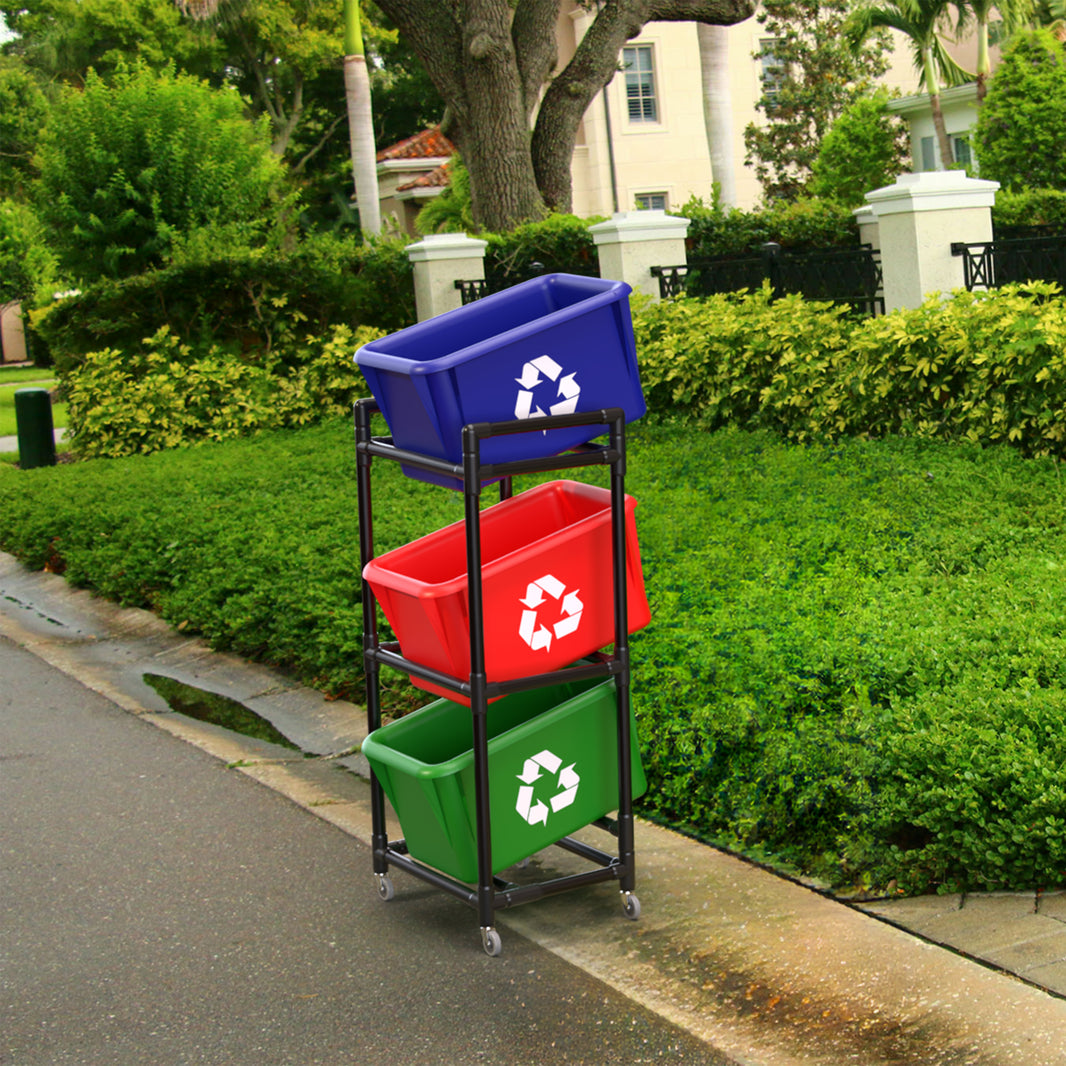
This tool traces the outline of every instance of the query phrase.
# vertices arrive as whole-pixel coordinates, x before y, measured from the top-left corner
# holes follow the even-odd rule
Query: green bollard
[[[20,469],[27,469],[56,465],[56,452],[51,401],[51,396],[47,388],[19,388],[14,394]]]

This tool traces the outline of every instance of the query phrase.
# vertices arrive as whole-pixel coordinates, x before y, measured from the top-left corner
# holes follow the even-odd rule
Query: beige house
[[[651,22],[621,51],[618,73],[590,105],[582,122],[572,163],[574,213],[580,216],[601,215],[642,207],[678,210],[693,196],[709,202],[715,180],[704,121],[704,95],[697,24],[690,22]],[[721,153],[734,159],[736,207],[751,208],[759,203],[763,193],[752,169],[745,166],[744,128],[762,118],[754,106],[762,94],[763,78],[773,73],[756,56],[768,36],[755,17],[723,30],[721,51],[728,74],[724,87],[728,102],[728,149]],[[441,157],[412,157],[410,139],[378,155],[383,217],[392,214],[403,227],[411,230],[410,221],[425,197],[436,194],[445,178],[437,170]],[[596,15],[572,0],[564,0],[558,21],[559,63],[567,64]],[[904,36],[896,34],[891,66],[880,82],[904,95],[917,93],[920,83]],[[920,165],[923,134],[916,134]],[[967,65],[965,49],[957,58]]]

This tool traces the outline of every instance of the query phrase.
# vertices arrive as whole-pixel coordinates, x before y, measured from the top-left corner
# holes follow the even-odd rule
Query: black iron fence
[[[884,314],[880,253],[867,244],[855,249],[785,252],[775,242],[763,246],[757,257],[694,260],[685,265],[652,268],[652,274],[659,279],[660,297],[667,298],[684,293],[703,296],[746,289],[759,289],[766,280],[770,284],[774,298],[793,293],[801,294],[807,299],[846,304],[862,315]]]
[[[546,269],[543,263],[534,262],[529,265],[529,269],[523,272],[497,272],[489,271],[484,279],[472,280],[455,280],[454,285],[461,292],[462,304],[466,305],[491,294],[502,291],[522,282],[543,275]]]
[[[963,258],[964,286],[971,291],[978,288],[990,289],[1014,282],[1053,281],[1066,288],[1066,234],[971,243],[955,242],[951,244],[951,255]]]

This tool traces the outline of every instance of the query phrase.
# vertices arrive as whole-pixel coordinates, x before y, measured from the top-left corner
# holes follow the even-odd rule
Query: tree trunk
[[[989,34],[987,19],[978,23],[978,47],[976,71],[976,96],[978,107],[982,104],[987,93],[987,79],[990,72]]]
[[[370,83],[365,59],[358,0],[344,0],[345,26],[344,42],[345,46],[344,74],[354,188],[359,211],[361,230],[376,236],[381,230],[380,202],[377,175]]]
[[[948,137],[940,102],[939,85],[935,70],[933,57],[931,48],[922,48],[923,66],[923,78],[930,101],[933,122],[939,150],[939,170],[951,169],[954,162],[954,157]]]
[[[354,188],[360,217],[360,227],[364,232],[374,235],[381,233],[381,218],[369,77],[364,56],[347,54],[344,59],[344,74]]]
[[[733,138],[731,97],[729,83],[728,50],[728,35],[724,27],[700,23],[697,27],[702,75],[704,119],[713,180],[718,187],[719,202],[728,209],[737,205],[736,176]]]
[[[511,8],[494,0],[467,0],[468,16],[462,28],[464,67],[465,108],[460,120],[460,148],[471,178],[472,212],[477,225],[492,231],[505,231],[524,221],[542,217],[546,210],[534,176],[525,100],[511,33]]]

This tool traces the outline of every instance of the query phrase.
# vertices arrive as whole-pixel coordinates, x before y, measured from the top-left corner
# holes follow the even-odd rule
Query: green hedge
[[[631,427],[627,489],[638,501],[637,524],[653,623],[632,637],[635,706],[649,786],[643,813],[713,840],[846,886],[1050,888],[1066,883],[1063,801],[1066,796],[1066,635],[1066,534],[1058,463],[1024,458],[1016,449],[901,438],[797,447],[766,431],[701,431],[666,421]],[[362,699],[360,595],[354,454],[348,419],[336,423],[142,456],[24,472],[0,466],[0,547],[123,603],[150,607],[187,632],[202,632],[217,647],[278,665],[333,694]],[[394,464],[375,463],[375,538],[381,552],[462,517],[460,497],[403,477]],[[403,710],[425,697],[400,674],[387,670],[386,709]],[[602,485],[604,470],[579,474]]]
[[[204,355],[213,347],[251,365],[269,362],[283,342],[308,332],[324,334],[336,325],[369,325],[391,332],[415,322],[412,268],[399,241],[365,245],[326,236],[304,242],[293,250],[239,249],[226,253],[200,247],[188,249],[182,262],[117,281],[104,280],[33,315],[34,328],[49,348],[60,372],[68,372],[90,352],[106,349],[132,350],[164,326],[188,348],[191,355]]]
[[[750,211],[724,207],[716,201],[709,205],[695,197],[682,207],[679,214],[690,219],[687,241],[690,259],[707,258],[718,256],[745,256],[757,251],[763,243],[773,241],[785,248],[797,251],[841,247],[848,248],[858,246],[858,226],[850,209],[829,199],[810,199],[778,204]]]
[[[509,275],[522,280],[534,273],[534,263],[540,264],[540,273],[561,272],[586,275],[599,275],[597,250],[588,226],[600,220],[596,218],[582,219],[572,215],[553,214],[543,221],[525,224],[506,234],[484,234],[487,244],[484,268],[488,274]]]
[[[1032,283],[988,292],[957,292],[945,300],[933,294],[921,307],[866,319],[852,318],[842,307],[808,302],[795,295],[772,302],[768,292],[730,294],[698,300],[685,298],[642,307],[634,321],[644,386],[651,410],[678,413],[709,429],[729,425],[774,428],[794,441],[830,440],[842,435],[878,436],[904,434],[986,443],[1009,442],[1031,455],[1062,455],[1066,449],[1066,300],[1054,284]]]
[[[1004,189],[997,191],[992,213],[993,225],[995,229],[1012,227],[1023,228],[1033,226],[1049,227],[1060,233],[1066,233],[1066,191],[1058,189],[1028,189],[1014,192]]]

